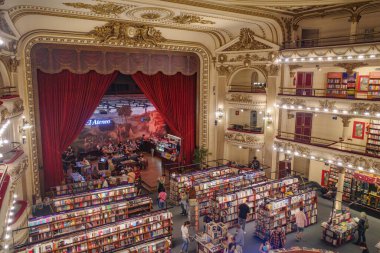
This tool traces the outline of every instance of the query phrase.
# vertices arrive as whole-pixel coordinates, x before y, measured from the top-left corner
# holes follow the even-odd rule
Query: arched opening
[[[266,79],[265,75],[260,71],[258,69],[252,68],[246,68],[244,69],[239,70],[235,73],[234,73],[230,80],[230,83],[228,87],[228,91],[231,92],[240,92],[261,93],[265,93]]]

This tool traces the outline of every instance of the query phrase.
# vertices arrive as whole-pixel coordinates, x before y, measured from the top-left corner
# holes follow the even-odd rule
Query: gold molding
[[[336,108],[335,106],[336,102],[337,101],[323,100],[324,101],[319,100],[319,104],[321,108],[326,109],[332,110]]]
[[[112,21],[100,27],[97,27],[88,34],[101,43],[115,43],[127,45],[148,44],[156,46],[166,40],[162,37],[161,32],[150,26],[136,25],[114,21]]]
[[[256,54],[247,54],[243,55],[239,55],[235,58],[231,58],[229,61],[229,62],[233,62],[246,60],[255,61],[253,62],[260,61],[268,61],[268,59],[264,57],[262,57]]]
[[[39,34],[30,33],[30,37],[24,38],[25,44],[23,51],[25,58],[25,83],[26,109],[29,116],[29,120],[32,125],[36,125],[36,113],[34,93],[33,86],[33,71],[31,59],[32,48],[37,44],[60,44],[76,46],[93,46],[97,47],[101,50],[105,48],[122,48],[145,49],[151,49],[150,45],[143,44],[127,45],[120,43],[114,43],[108,42],[100,44],[94,39],[81,34],[75,36],[61,33]],[[206,147],[208,143],[208,113],[209,107],[208,103],[209,97],[210,73],[210,53],[201,45],[193,43],[178,41],[170,41],[168,40],[162,43],[161,50],[167,50],[197,53],[200,59],[200,74],[199,85],[200,97],[198,105],[199,107],[199,144]],[[35,128],[31,128],[29,140],[30,146],[29,152],[30,164],[32,170],[33,192],[36,197],[41,197],[39,177],[39,170],[37,149],[37,133]]]
[[[64,5],[72,7],[78,9],[86,9],[96,14],[105,15],[117,15],[122,13],[128,9],[124,6],[120,5],[109,2],[105,3],[100,3],[93,5],[84,3],[76,2],[74,3],[63,3]]]
[[[354,69],[365,66],[369,65],[366,63],[360,62],[356,62],[354,63],[338,63],[333,66],[335,66],[344,68],[348,74],[352,74]]]
[[[281,104],[284,104],[298,106],[305,106],[306,102],[304,99],[294,98],[290,98],[284,97],[286,98],[281,98]]]
[[[213,21],[207,20],[202,17],[190,14],[183,14],[173,17],[172,19],[175,23],[182,24],[191,24],[195,23],[204,24],[215,24],[215,22]]]
[[[268,68],[268,76],[277,76],[280,68],[280,66],[275,64],[271,64]]]
[[[237,51],[250,50],[254,50],[271,49],[271,47],[263,43],[258,41],[254,38],[255,34],[254,31],[249,28],[241,28],[240,31],[239,37],[239,41],[225,49],[222,51]]]

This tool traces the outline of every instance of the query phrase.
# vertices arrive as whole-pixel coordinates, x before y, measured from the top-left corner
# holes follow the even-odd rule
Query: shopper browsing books
[[[365,243],[366,241],[365,233],[369,226],[367,215],[365,212],[361,212],[360,217],[360,219],[358,223],[358,239],[356,243],[356,244],[360,245],[361,243]]]
[[[303,210],[305,209],[301,206],[297,212],[295,214],[297,230],[296,240],[298,241],[302,240],[304,229],[305,226],[307,222],[306,216]]]
[[[278,226],[271,234],[270,239],[271,249],[280,249],[285,247],[286,240],[286,236],[284,231],[283,231],[282,227]]]
[[[244,232],[241,226],[239,225],[241,224],[237,224],[236,230],[235,239],[236,244],[240,246],[242,249],[244,246]]]
[[[245,231],[245,227],[247,216],[250,210],[249,206],[246,204],[246,200],[245,199],[243,203],[239,205],[239,209],[238,222],[242,227],[243,231]]]
[[[158,206],[159,206],[160,209],[164,209],[166,205],[166,203],[167,193],[165,191],[161,191],[163,192],[160,192],[158,196],[159,202]]]
[[[189,221],[185,221],[183,225],[181,227],[182,237],[183,243],[181,249],[181,253],[188,253],[188,249],[190,241],[189,229],[190,223]]]
[[[187,214],[188,198],[187,193],[185,192],[181,192],[180,195],[180,205],[182,210],[181,215],[186,216]]]

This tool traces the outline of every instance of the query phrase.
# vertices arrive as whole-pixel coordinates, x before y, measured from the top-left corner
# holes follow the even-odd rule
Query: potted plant
[[[208,151],[208,149],[202,146],[201,148],[197,147],[194,151],[194,156],[193,163],[196,164],[200,164],[200,166],[198,167],[202,168],[202,166],[201,164],[206,162],[208,156],[212,154]]]

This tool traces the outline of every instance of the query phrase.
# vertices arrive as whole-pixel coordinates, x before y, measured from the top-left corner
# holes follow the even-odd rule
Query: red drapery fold
[[[45,184],[45,188],[48,189],[53,186],[59,185],[63,178],[63,171],[61,157],[62,152],[75,140],[83,128],[86,122],[91,116],[110,85],[117,75],[117,71],[111,74],[104,75],[91,71],[85,74],[75,74],[65,70],[56,74],[48,74],[38,70],[37,76],[38,82],[42,148]]]
[[[142,91],[164,118],[169,127],[173,132],[176,135],[182,138],[181,153],[181,159],[187,163],[191,162],[193,158],[193,154],[195,146],[195,129],[196,99],[196,74],[190,76],[186,76],[180,73],[169,76],[160,72],[154,75],[146,75],[140,72],[136,72],[132,77]]]

